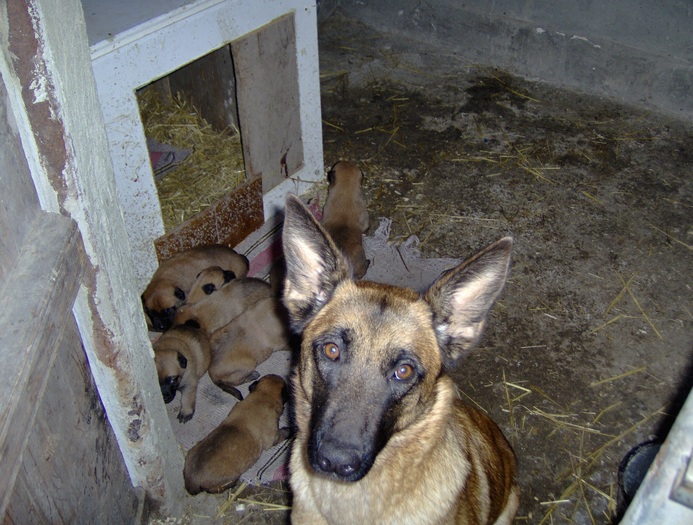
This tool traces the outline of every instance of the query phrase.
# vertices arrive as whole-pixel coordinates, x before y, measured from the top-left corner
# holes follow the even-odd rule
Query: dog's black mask
[[[400,401],[405,394],[416,385],[423,376],[423,370],[413,357],[397,355],[382,368],[377,368],[369,372],[351,363],[349,357],[349,335],[346,331],[332,336],[323,341],[315,341],[315,358],[318,371],[314,385],[308,456],[314,470],[318,473],[344,481],[353,482],[363,478],[370,470],[377,456],[393,435],[400,408]],[[398,367],[406,366],[411,374],[406,381],[393,380],[393,376]],[[341,357],[334,361],[323,356],[333,348]]]
[[[181,378],[181,376],[169,376],[160,382],[160,386],[162,393],[163,398],[165,403],[170,403],[175,398]]]

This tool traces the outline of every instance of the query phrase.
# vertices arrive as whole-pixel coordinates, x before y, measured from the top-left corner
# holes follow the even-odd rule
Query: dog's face
[[[195,304],[205,297],[217,291],[236,277],[235,273],[229,270],[225,270],[218,266],[213,266],[202,271],[197,275],[196,279],[191,288],[186,302],[189,304]]]
[[[431,320],[430,311],[416,293],[398,289],[382,288],[367,282],[356,284],[346,280],[336,288],[331,298],[304,331],[300,370],[303,390],[312,401],[310,424],[309,457],[313,469],[345,481],[354,481],[362,478],[370,469],[378,453],[395,433],[405,427],[429,406],[436,380],[443,366]]]
[[[283,238],[287,270],[284,297],[294,331],[303,332],[301,354],[294,383],[298,432],[307,434],[307,455],[313,471],[346,482],[356,482],[367,474],[384,446],[433,406],[438,378],[475,344],[483,331],[487,315],[506,279],[512,240],[503,239],[439,278],[424,295],[402,288],[349,279],[347,263],[333,242],[298,199],[292,196],[287,199]]]
[[[163,397],[165,403],[170,403],[175,398],[179,385],[180,385],[188,365],[188,359],[180,352],[174,349],[167,349],[163,350],[155,351],[155,360],[158,378]]]
[[[186,298],[186,294],[183,290],[171,283],[164,282],[153,288],[148,287],[141,297],[145,312],[149,317],[155,330],[162,331],[167,330],[171,326],[177,310],[180,305],[182,305]]]

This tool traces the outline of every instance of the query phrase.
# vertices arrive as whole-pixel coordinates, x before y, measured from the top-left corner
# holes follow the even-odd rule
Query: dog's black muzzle
[[[319,473],[334,477],[342,481],[355,482],[365,476],[372,466],[373,460],[372,454],[356,446],[334,439],[325,439],[319,443],[314,451],[310,455],[311,463],[314,470]]]
[[[180,383],[180,376],[169,376],[162,382],[160,382],[160,386],[162,393],[163,399],[166,404],[170,403],[175,398],[179,383]]]

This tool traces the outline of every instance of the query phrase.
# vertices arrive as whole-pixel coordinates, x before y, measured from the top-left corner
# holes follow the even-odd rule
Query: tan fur
[[[199,273],[195,281],[191,286],[184,304],[195,304],[206,297],[219,290],[227,284],[233,279],[236,278],[235,273],[231,274],[226,270],[218,266],[210,266]]]
[[[355,164],[347,161],[340,161],[334,165],[330,173],[330,183],[328,189],[328,194],[323,209],[322,224],[337,245],[349,260],[354,278],[359,279],[364,276],[369,265],[362,243],[362,233],[368,229],[369,219],[366,203],[361,190],[362,172]]]
[[[240,476],[257,461],[263,450],[268,449],[286,439],[289,434],[288,429],[278,429],[278,422],[283,410],[285,383],[281,377],[274,375],[267,375],[260,379],[245,400],[236,404],[223,422],[205,438],[194,446],[186,455],[184,470],[185,487],[192,495],[204,491],[215,493],[222,492],[237,481]]]
[[[185,304],[180,307],[174,320],[174,325],[181,325],[191,320],[196,321],[205,332],[210,335],[239,315],[250,305],[262,299],[271,297],[272,293],[270,285],[260,279],[246,277],[238,279],[234,279],[210,295],[207,295],[194,304]]]
[[[232,280],[213,293],[205,296],[195,304],[185,304],[181,306],[174,320],[174,325],[178,326],[192,323],[198,326],[211,338],[217,332],[231,323],[259,301],[272,299],[272,292],[269,284],[259,279],[245,277]],[[210,378],[220,388],[240,400],[242,396],[236,386],[258,378],[258,373],[247,368],[253,360],[257,359],[268,350],[264,347],[248,350],[243,350],[237,359],[231,352],[234,348],[233,336],[226,335],[230,330],[218,334],[212,347],[212,361],[208,370]],[[265,330],[261,325],[254,325],[252,329]],[[242,342],[251,336],[236,338]],[[236,325],[244,327],[243,321],[239,321]],[[225,344],[224,339],[230,339],[229,343]],[[252,323],[251,319],[244,324]],[[272,325],[269,329],[274,330]]]
[[[273,296],[259,301],[249,306],[245,311],[223,327],[213,333],[210,339],[212,350],[212,361],[209,368],[209,376],[215,384],[234,387],[258,378],[257,366],[268,359],[274,351],[289,349],[288,336],[288,328],[283,307]]]
[[[163,330],[169,327],[177,309],[186,299],[191,287],[202,270],[211,266],[218,266],[224,269],[234,272],[237,278],[245,277],[248,270],[248,261],[246,257],[237,253],[232,249],[224,245],[216,245],[198,246],[181,252],[161,262],[141,297],[145,311],[154,329]]]
[[[200,379],[208,369],[211,361],[211,350],[208,337],[203,331],[190,327],[183,326],[172,328],[164,333],[153,346],[158,378],[166,402],[171,402],[177,391],[181,391],[181,408],[177,418],[182,422],[186,422],[192,418],[195,410],[197,387]],[[181,367],[179,353],[187,360],[186,368]]]
[[[501,240],[438,278],[423,296],[411,290],[364,281],[353,281],[339,251],[301,202],[290,196],[287,200],[283,242],[287,264],[287,278],[284,298],[294,330],[302,331],[301,354],[292,380],[297,431],[290,463],[290,482],[293,493],[292,523],[300,524],[510,524],[517,510],[520,493],[515,481],[515,459],[512,449],[498,427],[485,414],[462,403],[447,372],[479,340],[488,312],[506,280],[510,256],[511,239]]]

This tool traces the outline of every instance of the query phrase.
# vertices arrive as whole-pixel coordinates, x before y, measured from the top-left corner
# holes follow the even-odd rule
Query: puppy
[[[271,286],[261,279],[247,278],[234,279],[210,295],[206,296],[195,304],[185,304],[179,308],[174,321],[174,326],[186,325],[201,328],[210,338],[218,331],[230,323],[257,302],[272,298]],[[227,348],[233,348],[236,341],[247,339],[252,336],[245,336],[235,340],[232,335],[224,335],[220,333],[216,338],[212,352],[213,362],[208,369],[211,380],[223,390],[242,401],[242,395],[236,386],[258,378],[252,370],[241,373],[239,368],[250,362],[247,355],[237,360],[224,354],[230,353]],[[241,355],[246,354],[264,355],[266,348],[261,348],[251,351],[241,350]],[[266,328],[257,326],[258,330],[262,331]],[[222,345],[227,338],[231,342]],[[242,322],[237,325],[242,327],[246,324]]]
[[[237,277],[233,271],[225,270],[218,266],[212,266],[198,273],[195,282],[191,285],[190,290],[186,299],[185,304],[195,304],[207,296],[217,291],[227,284],[233,279]]]
[[[212,350],[212,360],[209,367],[209,375],[213,382],[225,391],[232,393],[237,386],[258,378],[257,366],[268,359],[274,351],[289,349],[288,334],[288,323],[284,309],[278,299],[271,297],[259,301],[249,306],[246,310],[223,327],[215,331],[209,340]]]
[[[170,403],[175,397],[177,391],[181,392],[182,397],[178,420],[183,423],[189,421],[193,416],[195,409],[196,396],[199,380],[207,370],[211,361],[211,350],[208,336],[202,330],[189,326],[179,326],[166,331],[153,346],[158,378],[165,404]]]
[[[222,492],[237,481],[239,477],[259,459],[261,453],[289,437],[289,432],[287,428],[278,429],[279,419],[282,413],[285,400],[285,381],[277,375],[268,375],[251,385],[248,397],[234,406],[225,420],[205,438],[194,446],[186,455],[184,469],[185,487],[189,493],[195,495],[202,491],[213,493]]]
[[[369,217],[364,198],[361,191],[362,171],[354,164],[347,161],[339,161],[328,173],[328,193],[323,210],[322,224],[349,262],[353,277],[358,280],[364,276],[370,263],[366,258],[362,242],[362,233],[368,229],[369,223]]]
[[[217,244],[197,247],[179,253],[161,262],[141,297],[144,309],[154,329],[160,331],[168,329],[171,325],[177,309],[186,299],[190,288],[201,271],[211,266],[218,266],[234,273],[235,277],[245,277],[247,273],[249,264],[246,257],[237,253],[232,249],[226,246]]]
[[[293,492],[292,522],[304,524],[415,523],[438,524],[510,524],[519,504],[514,453],[498,427],[483,412],[462,403],[447,372],[479,341],[490,309],[504,285],[509,267],[512,239],[502,239],[438,278],[423,295],[405,288],[351,279],[348,260],[296,196],[288,195],[282,241],[287,265],[284,299],[293,330],[302,333],[301,351],[292,381],[297,432],[290,459],[290,482]]]
[[[174,320],[174,325],[181,325],[191,322],[199,326],[210,336],[214,332],[228,323],[243,312],[248,306],[258,301],[272,296],[271,286],[266,282],[260,279],[246,277],[232,280],[213,293],[204,297],[194,304],[184,304],[179,308]],[[197,294],[195,290],[190,293]]]

